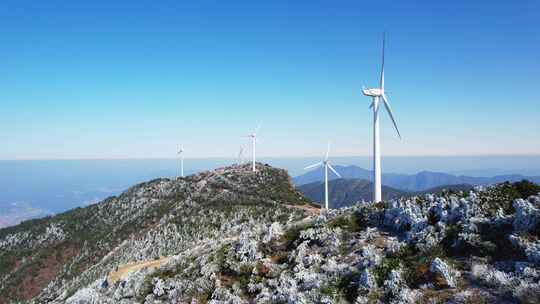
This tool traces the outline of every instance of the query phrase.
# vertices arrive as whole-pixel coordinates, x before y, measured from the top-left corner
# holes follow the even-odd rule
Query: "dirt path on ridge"
[[[113,284],[119,280],[124,278],[130,273],[138,271],[145,268],[157,268],[169,261],[169,257],[163,257],[156,260],[145,261],[130,263],[120,266],[116,271],[109,273],[108,278],[109,283]]]

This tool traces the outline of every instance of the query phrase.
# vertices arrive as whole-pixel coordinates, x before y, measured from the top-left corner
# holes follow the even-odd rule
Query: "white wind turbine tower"
[[[382,200],[381,187],[381,171],[379,125],[379,111],[381,99],[391,119],[399,137],[401,140],[401,136],[390,107],[387,96],[385,94],[384,67],[385,38],[383,35],[382,60],[382,64],[380,82],[380,87],[369,89],[363,88],[363,95],[372,97],[372,102],[370,106],[373,110],[374,119],[373,124],[373,175],[374,173],[373,181],[374,185],[373,198],[373,202],[379,202]]]
[[[261,126],[261,123],[259,123],[259,124],[253,133],[250,134],[245,137],[247,137],[251,138],[252,142],[252,171],[255,172],[256,170],[256,148],[257,134]]]
[[[323,161],[309,166],[303,169],[306,169],[304,170],[315,168],[317,168],[321,166],[324,166],[325,174],[325,209],[329,209],[328,188],[328,169],[329,169],[335,174],[339,177],[341,178],[341,175],[332,167],[328,158],[329,158],[330,147],[330,143],[328,143],[328,145],[326,155]]]
[[[184,177],[184,154],[183,156],[184,150],[183,145],[182,145],[177,153],[178,154],[180,158],[180,162],[179,166],[180,176],[183,177]],[[178,171],[177,173],[177,180],[178,178]]]

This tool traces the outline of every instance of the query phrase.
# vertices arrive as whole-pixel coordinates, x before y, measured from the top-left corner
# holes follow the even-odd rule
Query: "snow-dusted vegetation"
[[[61,264],[43,287],[27,298],[40,303],[497,303],[539,303],[540,296],[540,198],[535,187],[528,184],[504,184],[476,189],[468,193],[447,193],[422,196],[374,204],[365,204],[319,213],[291,186],[289,177],[284,171],[260,165],[256,174],[243,167],[230,167],[173,181],[162,179],[139,185],[119,196],[84,209],[6,230],[0,230],[1,257],[6,265],[0,272],[0,288],[4,301],[10,301],[8,293],[29,280],[21,274],[32,269],[41,275],[43,267],[34,266],[41,260],[36,251],[49,260],[48,251],[60,256],[54,258]],[[128,264],[153,261],[160,261],[156,266],[122,272]],[[59,247],[71,251],[58,255]]]

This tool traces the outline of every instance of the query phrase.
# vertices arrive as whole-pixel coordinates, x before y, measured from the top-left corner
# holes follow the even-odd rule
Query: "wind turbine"
[[[243,165],[244,161],[243,156],[244,149],[241,145],[240,148],[238,155],[238,163],[239,165]]]
[[[252,139],[252,171],[255,172],[256,170],[256,148],[257,134],[261,126],[261,123],[259,123],[259,124],[253,133],[250,134],[244,137],[248,137]]]
[[[328,169],[329,169],[335,174],[339,177],[341,178],[341,176],[331,165],[329,159],[328,161],[330,149],[330,143],[328,143],[326,155],[323,161],[306,167],[305,170],[315,168],[317,168],[321,166],[324,166],[325,174],[325,209],[329,209],[328,188]]]
[[[392,113],[388,99],[385,93],[384,70],[385,37],[383,35],[382,58],[382,64],[380,82],[380,87],[369,89],[363,88],[363,95],[372,97],[372,102],[370,106],[373,110],[374,119],[373,122],[373,175],[374,173],[373,181],[374,185],[373,198],[373,202],[380,202],[382,198],[381,189],[381,170],[379,126],[379,111],[381,99],[391,119],[399,137],[401,139],[400,133]]]
[[[180,159],[180,166],[179,168],[180,172],[180,176],[183,177],[184,177],[184,154],[183,156],[184,150],[183,146],[182,144],[178,152],[176,153],[179,155]],[[178,171],[177,173],[177,180],[178,178]]]

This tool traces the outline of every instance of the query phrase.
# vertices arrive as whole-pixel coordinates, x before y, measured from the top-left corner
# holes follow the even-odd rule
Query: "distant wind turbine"
[[[330,145],[330,143],[328,143],[326,155],[323,161],[309,166],[303,169],[306,169],[304,170],[310,169],[317,168],[321,166],[324,166],[325,174],[325,209],[329,209],[328,188],[328,169],[329,169],[341,179],[341,175],[331,166],[329,159]]]
[[[256,170],[256,148],[257,134],[260,129],[261,125],[261,123],[259,123],[259,124],[253,133],[250,134],[244,137],[248,137],[251,138],[252,142],[252,171],[255,172]]]
[[[244,149],[241,145],[240,148],[238,155],[238,163],[239,165],[243,165],[244,161],[243,155]]]
[[[184,154],[183,156],[184,150],[183,145],[182,145],[177,153],[178,154],[180,158],[180,162],[179,166],[180,174],[181,177],[184,177]],[[177,180],[178,178],[178,171],[177,173]]]
[[[372,102],[370,106],[373,110],[374,119],[373,124],[373,175],[374,173],[373,181],[374,185],[373,198],[373,202],[380,202],[382,197],[381,188],[381,171],[379,125],[379,111],[381,99],[391,119],[399,137],[401,140],[401,136],[390,107],[387,96],[385,95],[384,68],[385,38],[383,35],[382,60],[382,64],[380,82],[380,87],[369,89],[363,88],[363,95],[372,97]]]

